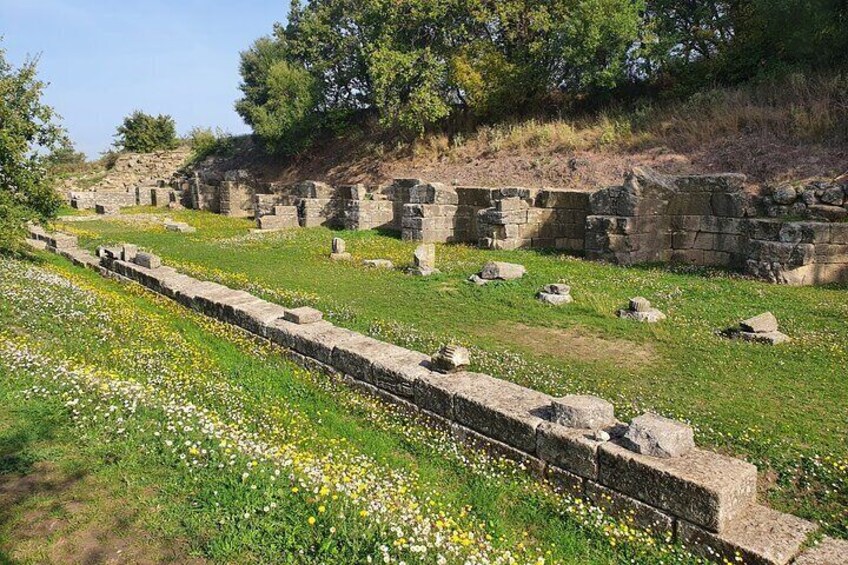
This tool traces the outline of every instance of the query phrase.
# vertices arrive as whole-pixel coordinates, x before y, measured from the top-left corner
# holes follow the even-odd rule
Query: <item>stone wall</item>
[[[502,456],[520,460],[528,469],[572,495],[582,497],[611,514],[633,519],[638,526],[673,538],[709,559],[748,563],[784,565],[798,557],[817,525],[756,503],[757,468],[741,460],[691,447],[675,455],[644,454],[632,443],[636,420],[627,426],[610,418],[607,434],[559,423],[556,407],[567,399],[558,399],[488,375],[463,371],[447,374],[433,371],[428,355],[398,347],[321,321],[320,313],[311,310],[308,317],[245,293],[214,283],[200,281],[162,265],[156,256],[139,253],[134,262],[124,261],[126,250],[119,247],[99,249],[100,261],[76,247],[76,241],[66,236],[52,236],[35,227],[32,231],[33,245],[60,253],[107,276],[134,281],[181,304],[265,338],[287,349],[295,360],[308,367],[339,375],[348,383],[401,406],[429,422],[452,432],[457,440],[482,446]],[[844,545],[838,540],[826,540],[828,544]]]
[[[137,199],[136,190],[131,192],[101,192],[83,191],[79,192],[73,191],[70,194],[70,203],[73,208],[78,209],[94,209],[98,203],[109,206],[128,207],[137,205]]]

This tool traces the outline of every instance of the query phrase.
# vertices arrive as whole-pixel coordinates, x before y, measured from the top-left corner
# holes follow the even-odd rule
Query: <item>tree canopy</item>
[[[20,251],[25,221],[45,220],[55,215],[60,205],[60,200],[48,181],[45,155],[58,146],[65,138],[64,131],[55,123],[56,115],[52,108],[42,102],[42,94],[46,84],[37,79],[37,60],[31,59],[16,69],[6,59],[4,49],[0,48],[0,252]]]
[[[178,144],[175,122],[171,116],[163,115],[153,116],[137,110],[127,117],[117,129],[115,146],[124,151],[145,153],[176,148]]]

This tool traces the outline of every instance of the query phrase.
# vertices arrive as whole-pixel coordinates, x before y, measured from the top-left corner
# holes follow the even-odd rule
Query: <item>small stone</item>
[[[348,261],[352,260],[352,254],[345,252],[343,253],[330,253],[330,259],[336,261]]]
[[[772,197],[775,203],[782,205],[788,205],[793,203],[797,197],[797,192],[795,188],[790,185],[783,184],[774,188],[772,192]]]
[[[842,188],[838,186],[832,186],[832,187],[825,189],[822,193],[820,197],[821,202],[828,205],[837,206],[843,206],[845,195]]]
[[[550,294],[566,295],[570,294],[571,288],[569,285],[563,284],[548,284],[543,287],[542,292]]]
[[[491,281],[481,278],[479,275],[475,274],[470,276],[467,280],[469,282],[478,286],[482,286],[490,282]]]
[[[661,458],[669,458],[683,456],[695,447],[693,429],[686,424],[650,413],[646,413],[633,419],[622,439],[622,445],[629,450],[645,455]]]
[[[298,307],[300,308],[287,309],[284,315],[284,320],[300,325],[305,325],[315,323],[320,321],[324,318],[322,312],[316,309],[308,307]]]
[[[790,341],[792,341],[790,337],[778,331],[768,332],[753,332],[739,331],[732,337],[737,337],[746,341],[766,344],[771,345],[776,345]]]
[[[435,245],[431,243],[426,243],[418,246],[414,252],[413,257],[414,266],[408,271],[412,274],[420,276],[428,276],[439,272],[435,267]]]
[[[490,261],[485,265],[479,275],[482,278],[488,280],[513,280],[523,277],[526,273],[526,268],[521,265],[503,262]]]
[[[593,435],[593,439],[600,442],[608,442],[611,438],[610,434],[603,430],[596,430]]]
[[[165,229],[168,231],[180,233],[195,233],[197,229],[183,222],[176,222],[170,221],[165,223]]]
[[[573,299],[570,294],[563,294],[543,292],[537,293],[537,298],[541,301],[554,306],[558,306],[571,303]]]
[[[149,269],[155,269],[161,267],[162,263],[159,257],[151,253],[142,252],[138,252],[134,260],[136,264]]]
[[[332,240],[332,254],[342,254],[346,253],[346,242],[342,238],[334,237]]]
[[[848,218],[848,211],[843,207],[820,204],[807,206],[811,218],[822,219],[828,221],[842,221]]]
[[[431,365],[434,370],[445,373],[451,373],[463,370],[470,364],[470,358],[468,350],[464,347],[453,345],[446,345],[440,349],[438,353],[431,358]]]
[[[553,421],[561,425],[568,427],[586,429],[598,429],[615,425],[614,407],[611,403],[603,399],[589,395],[569,395],[558,399],[554,399],[552,403]]]
[[[648,312],[652,309],[651,304],[648,300],[642,297],[635,297],[630,299],[629,304],[629,309],[634,312]]]
[[[364,260],[362,264],[367,267],[373,268],[384,269],[392,269],[395,267],[391,261],[383,259],[372,259],[370,260]]]
[[[137,256],[138,250],[137,246],[129,244],[124,244],[121,249],[121,260],[128,262],[133,262]]]
[[[757,333],[766,333],[778,331],[778,322],[775,316],[770,312],[766,312],[764,313],[743,321],[739,324],[742,331]]]
[[[625,309],[619,310],[617,314],[619,318],[632,320],[644,323],[656,323],[666,319],[666,315],[657,309],[653,308],[648,311],[644,312],[633,311],[629,309]]]

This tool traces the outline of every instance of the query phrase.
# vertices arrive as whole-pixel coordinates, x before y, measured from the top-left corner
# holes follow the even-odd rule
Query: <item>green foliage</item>
[[[51,175],[55,177],[81,171],[86,167],[86,155],[82,152],[76,150],[72,142],[68,138],[63,138],[58,145],[46,157],[45,162]]]
[[[41,99],[45,84],[37,79],[37,61],[29,60],[17,69],[5,60],[5,50],[0,49],[0,252],[17,252],[21,250],[24,222],[32,220],[45,220],[55,215],[60,205],[59,197],[52,189],[47,179],[46,160],[44,153],[58,146],[64,134],[54,121],[56,116],[52,108],[44,104]]]
[[[221,130],[214,131],[210,128],[196,127],[190,131],[187,139],[192,151],[191,161],[195,163],[199,162],[211,156],[231,156],[234,150],[234,145],[232,135]]]
[[[145,153],[161,150],[173,149],[178,146],[175,123],[171,116],[165,115],[152,116],[137,110],[127,116],[117,130],[115,145],[123,151]]]

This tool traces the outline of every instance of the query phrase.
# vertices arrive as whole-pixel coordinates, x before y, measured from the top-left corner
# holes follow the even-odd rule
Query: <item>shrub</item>
[[[196,127],[189,132],[187,139],[189,145],[192,151],[191,162],[196,163],[201,161],[211,156],[228,156],[232,155],[234,148],[233,138],[230,134],[220,130],[214,131],[210,128]]]
[[[125,118],[117,130],[115,145],[123,151],[145,153],[161,150],[173,149],[178,146],[175,123],[171,116],[165,115],[152,116],[137,110]]]

